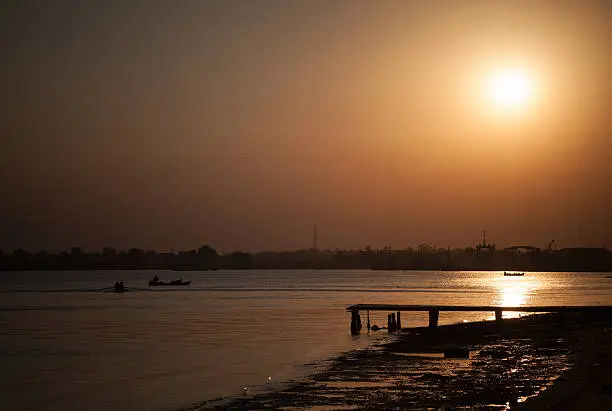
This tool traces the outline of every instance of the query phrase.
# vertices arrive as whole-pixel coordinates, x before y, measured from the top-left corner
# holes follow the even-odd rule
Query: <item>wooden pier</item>
[[[436,328],[438,324],[439,313],[443,311],[465,312],[470,311],[495,313],[495,320],[501,324],[503,311],[512,312],[547,313],[571,313],[584,312],[601,313],[606,312],[612,314],[612,306],[501,306],[468,306],[446,305],[409,305],[387,304],[357,304],[346,307],[346,310],[352,313],[351,320],[351,332],[355,334],[359,332],[362,327],[361,322],[360,311],[368,311],[368,329],[370,328],[369,317],[369,311],[386,311],[393,314],[388,315],[388,330],[401,329],[400,312],[405,311],[417,311],[428,312],[429,316],[429,328]],[[395,320],[396,316],[397,312],[397,321]]]

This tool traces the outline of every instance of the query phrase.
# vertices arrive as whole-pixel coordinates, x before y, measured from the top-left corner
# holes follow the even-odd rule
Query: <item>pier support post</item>
[[[368,332],[371,330],[370,315],[369,309],[367,312],[367,328]]]
[[[502,310],[500,309],[496,309],[495,312],[495,319],[497,324],[501,324],[502,320]]]
[[[429,328],[432,329],[436,329],[438,324],[439,314],[439,310],[435,309],[430,309],[429,312]]]
[[[358,310],[352,310],[351,313],[351,334],[359,334],[361,328],[361,324],[359,312]]]
[[[400,312],[398,310],[397,315],[397,319],[396,324],[397,330],[401,330],[402,329],[401,322]]]
[[[392,313],[391,316],[391,327],[394,332],[397,328],[396,317],[395,313]]]
[[[392,331],[392,327],[391,314],[388,314],[387,329],[388,332],[391,332]]]

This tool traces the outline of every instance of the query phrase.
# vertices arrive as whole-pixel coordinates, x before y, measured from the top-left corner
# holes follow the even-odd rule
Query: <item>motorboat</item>
[[[508,272],[504,272],[504,276],[524,276],[524,273],[516,273]]]

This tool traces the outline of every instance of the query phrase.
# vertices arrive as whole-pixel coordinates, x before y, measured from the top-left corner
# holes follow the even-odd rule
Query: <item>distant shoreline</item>
[[[54,272],[69,271],[74,272],[78,271],[82,272],[117,271],[150,271],[155,272],[159,271],[178,272],[204,272],[227,271],[349,271],[358,270],[381,271],[423,272],[421,271],[442,272],[489,272],[518,271],[520,270],[509,268],[498,268],[494,269],[476,268],[450,269],[422,268],[408,268],[404,269],[394,268],[390,269],[374,268],[279,268],[262,267],[242,268],[197,269],[199,268],[187,269],[156,268],[114,267],[110,268],[64,268],[42,269],[35,268],[29,269],[0,269],[0,272]],[[569,269],[547,270],[539,270],[535,269],[529,270],[521,269],[520,271],[526,274],[533,273],[554,273],[558,272],[575,273],[591,273],[595,274],[608,273],[612,273],[612,266],[608,269]],[[612,278],[611,275],[605,278]]]
[[[251,253],[240,251],[223,254],[206,245],[193,250],[174,252],[159,252],[134,248],[122,251],[106,247],[100,252],[87,253],[78,246],[59,253],[38,252],[34,253],[19,249],[7,254],[0,251],[0,271],[57,270],[164,270],[184,271],[265,269],[270,270],[314,269],[318,270],[351,269],[394,270],[411,271],[415,270],[468,271],[522,271],[557,272],[561,271],[584,272],[612,272],[612,251],[602,247],[597,248],[577,247],[556,250],[522,246],[497,250],[494,245],[479,246],[453,249],[422,245],[415,249],[393,249],[389,247],[374,249],[367,247],[363,249],[304,249],[289,251],[268,251]]]

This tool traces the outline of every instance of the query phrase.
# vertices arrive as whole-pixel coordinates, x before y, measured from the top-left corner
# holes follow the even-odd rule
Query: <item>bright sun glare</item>
[[[504,108],[520,108],[526,105],[532,97],[533,91],[533,86],[531,78],[527,74],[520,70],[516,69],[507,69],[495,73],[490,77],[489,90],[491,99],[495,105]]]

